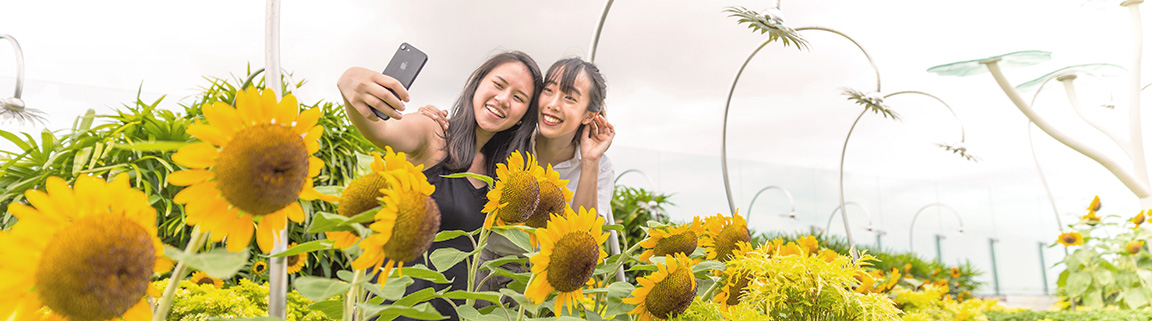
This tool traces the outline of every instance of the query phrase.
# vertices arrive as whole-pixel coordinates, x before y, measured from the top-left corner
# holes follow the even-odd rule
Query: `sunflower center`
[[[408,262],[416,260],[430,247],[440,225],[440,212],[434,200],[430,197],[414,191],[408,191],[401,195],[396,209],[397,217],[388,242],[383,246],[383,251],[388,259],[399,262]]]
[[[70,320],[107,320],[121,315],[141,300],[148,288],[156,258],[152,242],[148,232],[136,222],[122,216],[108,215],[95,215],[78,219],[56,234],[49,242],[39,264],[39,269],[34,277],[41,301],[54,312]]]
[[[692,301],[696,294],[696,286],[694,277],[688,268],[681,268],[667,276],[664,280],[656,284],[646,297],[645,302],[646,309],[659,319],[669,319],[677,316],[686,310]]]
[[[535,212],[540,200],[540,188],[536,178],[528,172],[520,171],[512,174],[505,183],[501,198],[501,202],[509,203],[498,211],[498,215],[503,221],[511,223],[520,223],[524,222]]]
[[[266,269],[266,265],[261,262],[259,263],[257,263],[253,269],[255,273],[263,273]]]
[[[729,295],[725,303],[727,305],[731,306],[736,305],[740,303],[740,299],[745,295],[744,291],[750,283],[751,279],[751,274],[744,273],[737,277],[737,281],[730,285],[729,291]]]
[[[1067,234],[1063,236],[1062,237],[1062,241],[1066,244],[1074,244],[1076,241],[1075,235]]]
[[[338,206],[337,213],[345,217],[351,217],[380,205],[378,199],[384,195],[379,191],[387,186],[387,181],[381,174],[373,173],[353,180],[343,191]]]
[[[599,257],[600,248],[593,236],[585,232],[573,232],[565,235],[557,241],[549,258],[549,264],[547,280],[555,289],[561,292],[573,292],[585,285],[595,270]]]
[[[285,264],[287,266],[295,266],[300,260],[300,256],[302,255],[296,254],[298,255],[293,255],[286,257]]]
[[[214,170],[219,189],[229,203],[250,214],[259,215],[267,214],[280,210],[297,199],[307,178],[309,166],[308,153],[302,138],[284,126],[266,124],[246,128],[239,131],[220,153]]]
[[[750,236],[747,229],[744,225],[732,224],[728,224],[719,234],[715,243],[718,259],[721,262],[726,262],[733,257],[732,251],[737,249],[739,242],[750,242]]]
[[[670,255],[677,253],[691,254],[697,247],[697,237],[694,231],[686,231],[686,232],[666,237],[659,240],[653,250],[653,255],[659,257]]]
[[[534,213],[529,218],[525,224],[531,227],[538,228],[546,227],[546,224],[552,214],[564,214],[563,208],[567,205],[564,201],[563,193],[559,187],[549,182],[543,182],[539,183],[540,193],[539,203]]]
[[[1127,252],[1131,254],[1136,254],[1140,252],[1142,248],[1142,244],[1138,242],[1133,242],[1127,245]]]
[[[199,285],[203,285],[207,284],[208,285],[214,285],[214,281],[210,278],[208,277],[204,277],[197,280],[196,284]]]

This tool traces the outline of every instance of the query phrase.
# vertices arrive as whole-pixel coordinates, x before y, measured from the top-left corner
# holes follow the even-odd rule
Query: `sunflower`
[[[607,240],[609,234],[602,231],[604,219],[597,214],[595,209],[587,210],[581,207],[579,213],[575,213],[569,208],[565,206],[567,214],[563,216],[553,214],[546,228],[537,230],[536,234],[541,244],[540,252],[531,257],[533,279],[524,292],[526,297],[536,304],[543,303],[552,292],[558,292],[554,309],[557,314],[566,305],[570,314],[572,308],[585,297],[582,290],[586,286],[594,286],[594,281],[591,277],[598,263],[606,258],[607,254],[601,245]]]
[[[1069,233],[1064,233],[1059,236],[1058,242],[1067,246],[1065,247],[1083,245],[1083,236],[1078,232],[1067,232]]]
[[[876,289],[878,293],[883,293],[889,291],[895,287],[898,283],[902,275],[897,268],[892,268],[889,272],[886,282],[882,284],[878,287]]]
[[[720,214],[710,217],[705,220],[705,233],[699,244],[707,249],[707,260],[717,260],[721,262],[726,262],[732,257],[730,253],[737,248],[737,242],[750,242],[750,236],[745,219],[736,212],[730,217],[724,216]]]
[[[190,124],[187,132],[201,142],[182,147],[172,155],[173,161],[189,169],[170,174],[167,182],[179,186],[189,186],[175,196],[174,202],[185,205],[187,223],[211,232],[213,242],[227,238],[227,250],[236,253],[247,248],[255,231],[257,244],[264,253],[269,252],[289,220],[304,222],[304,212],[297,200],[316,200],[335,201],[334,197],[314,191],[312,178],[318,175],[324,165],[322,160],[310,155],[318,151],[323,127],[315,125],[321,114],[319,107],[300,112],[295,96],[287,95],[277,104],[273,91],[250,88],[237,93],[237,108],[222,102],[201,106],[207,123]]]
[[[960,278],[961,274],[961,270],[957,267],[952,267],[950,270],[950,276],[953,278]]]
[[[903,270],[904,274],[909,274],[912,267],[913,266],[909,263],[906,263]],[[956,277],[958,277],[957,275]],[[958,271],[957,272],[958,274]]]
[[[639,284],[631,293],[631,297],[623,299],[623,303],[637,305],[629,314],[638,316],[641,321],[653,320],[664,320],[673,318],[684,312],[695,298],[697,291],[697,282],[691,270],[697,262],[680,253],[666,257],[666,263],[657,263],[658,271],[647,276],[636,279]]]
[[[1145,215],[1145,211],[1141,211],[1141,212],[1131,219],[1129,221],[1134,224],[1133,230],[1139,229],[1140,225],[1145,222],[1146,218]]]
[[[214,278],[203,272],[197,272],[193,273],[190,279],[191,282],[197,285],[209,285],[213,286],[218,289],[221,289],[223,286],[223,281],[219,279]]]
[[[643,262],[651,262],[650,258],[654,256],[661,257],[677,253],[691,254],[698,246],[697,242],[703,233],[703,226],[699,217],[695,217],[691,223],[682,224],[667,230],[659,228],[654,228],[649,230],[649,238],[645,239],[640,245],[646,249],[640,256],[639,260]]]
[[[1087,209],[1088,213],[1080,218],[1089,222],[1089,224],[1094,224],[1102,220],[1096,214],[1102,206],[1100,201],[1099,196],[1095,196],[1093,200],[1090,204]]]
[[[488,200],[481,212],[490,213],[486,219],[484,227],[489,228],[498,221],[499,225],[524,223],[535,213],[541,198],[540,177],[544,177],[544,171],[536,162],[532,154],[527,154],[527,162],[517,150],[509,156],[506,163],[497,164],[497,180],[493,189],[487,193]]]
[[[746,289],[753,279],[751,273],[745,272],[740,273],[738,272],[729,277],[726,284],[722,286],[720,292],[714,297],[713,301],[719,304],[723,311],[728,311],[731,307],[739,304],[746,293]]]
[[[121,174],[109,182],[97,177],[79,176],[71,188],[62,178],[50,177],[45,182],[46,191],[29,190],[24,193],[29,205],[12,203],[7,210],[19,220],[9,230],[0,235],[0,250],[4,258],[0,263],[0,274],[5,276],[0,285],[0,316],[15,316],[16,320],[39,320],[45,311],[52,316],[70,320],[105,320],[122,318],[127,321],[150,320],[152,313],[145,296],[158,296],[160,292],[149,284],[153,273],[163,273],[172,268],[171,262],[164,258],[162,244],[156,236],[156,211],[148,204],[146,193],[130,188],[128,174]]]
[[[351,263],[354,269],[365,270],[371,268],[375,271],[383,266],[383,275],[387,276],[392,268],[417,259],[429,249],[440,225],[440,211],[434,200],[430,196],[435,190],[422,172],[402,169],[378,172],[386,178],[388,188],[382,189],[382,208],[374,216],[375,221],[368,227],[375,232],[363,239],[358,246],[365,251]],[[382,287],[386,282],[380,281]]]
[[[252,265],[251,271],[256,274],[262,274],[266,272],[267,270],[267,265],[268,264],[263,261],[258,261]]]
[[[1144,245],[1144,241],[1131,241],[1126,245],[1126,249],[1127,253],[1134,255],[1139,253],[1142,249]]]
[[[819,250],[819,243],[815,236],[809,235],[805,235],[805,236],[798,238],[797,242],[800,247],[805,250],[805,253],[809,255],[816,255]]]
[[[534,212],[525,223],[527,226],[535,228],[544,228],[548,220],[553,214],[559,215],[563,215],[567,212],[564,210],[572,200],[574,192],[567,188],[568,180],[560,180],[559,173],[554,170],[550,163],[541,176],[538,177],[538,182],[540,193],[539,202]]]
[[[788,242],[787,244],[779,248],[778,253],[777,251],[776,256],[802,255],[805,255],[804,250],[801,246],[798,245],[794,242]]]
[[[819,256],[826,262],[831,262],[840,257],[840,254],[830,249],[823,249],[819,252]]]
[[[372,152],[373,160],[370,164],[370,174],[357,178],[348,184],[341,195],[337,209],[338,214],[345,217],[351,217],[381,205],[379,199],[383,197],[381,190],[387,188],[387,179],[379,173],[385,171],[400,170],[423,174],[424,164],[417,166],[408,161],[404,152],[397,153],[389,146],[385,146],[385,153],[382,155],[376,152]],[[343,249],[348,249],[359,241],[360,237],[353,232],[343,231],[325,232],[326,237],[334,242],[333,247]]]
[[[285,264],[287,268],[287,274],[293,274],[298,272],[307,264],[307,260],[308,256],[307,253],[300,253],[285,257]],[[296,243],[292,243],[288,248],[291,249],[297,245]]]
[[[875,285],[877,280],[883,277],[882,272],[878,270],[874,270],[871,272],[865,272],[864,270],[860,270],[853,276],[861,283],[853,291],[857,293],[873,293],[877,292]]]

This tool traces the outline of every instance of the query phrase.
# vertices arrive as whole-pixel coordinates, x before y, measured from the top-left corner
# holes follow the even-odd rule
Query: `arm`
[[[404,110],[404,102],[409,100],[408,92],[394,78],[364,68],[354,67],[347,70],[340,78],[337,84],[345,103],[345,111],[351,123],[371,142],[379,148],[390,146],[397,152],[405,152],[412,163],[430,166],[443,157],[439,147],[443,144],[440,138],[442,131],[434,120],[424,117],[416,117],[404,118],[400,111]],[[374,108],[393,118],[386,121],[377,118],[369,108]],[[396,96],[389,92],[388,88],[396,92]]]
[[[588,209],[595,208],[601,216],[608,217],[606,213],[611,211],[611,202],[613,171],[609,162],[607,168],[601,168],[601,161],[604,153],[611,144],[615,134],[614,127],[601,116],[597,114],[590,123],[585,127],[581,137],[581,142],[579,147],[581,152],[580,177],[572,202],[572,207],[577,210],[582,206]],[[602,175],[608,170],[607,176]],[[607,198],[601,197],[607,194]],[[604,182],[608,183],[606,188]]]

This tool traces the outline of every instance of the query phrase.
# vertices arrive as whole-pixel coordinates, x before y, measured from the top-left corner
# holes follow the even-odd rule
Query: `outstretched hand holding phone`
[[[338,80],[338,87],[346,103],[370,121],[387,118],[378,116],[376,112],[383,113],[385,116],[398,119],[402,118],[400,111],[405,110],[404,102],[409,101],[409,96],[407,91],[401,83],[394,78],[365,68],[354,67],[347,70]]]

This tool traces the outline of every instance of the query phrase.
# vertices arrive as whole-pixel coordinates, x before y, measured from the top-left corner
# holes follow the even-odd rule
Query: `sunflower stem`
[[[468,269],[468,291],[472,292],[476,291],[477,287],[475,283],[475,277],[480,264],[480,255],[484,246],[485,246],[491,230],[489,229],[483,229],[480,233],[480,237],[473,250],[475,253],[469,261],[467,265]],[[466,299],[466,306],[473,306],[475,299]],[[489,215],[493,215],[490,212]]]
[[[713,294],[721,282],[718,281],[720,280],[714,280],[713,284],[707,290],[702,297],[703,299],[707,301],[712,299],[714,295]]]
[[[611,270],[615,271],[620,270],[627,258],[631,258],[631,254],[639,248],[643,242],[638,242],[629,248],[624,252],[619,255],[621,255],[614,264],[615,264],[614,268]],[[614,278],[615,274],[608,274],[602,281],[603,284],[607,285],[610,278]]]
[[[358,298],[359,283],[360,279],[365,272],[363,270],[357,269],[353,271],[353,278],[351,282],[351,287],[346,295],[342,317],[342,321],[351,321],[356,320],[355,315],[355,305]]]
[[[183,280],[187,272],[186,265],[182,260],[176,266],[170,276],[169,283],[157,305],[151,321],[165,321],[170,311],[175,292],[178,287],[181,280]],[[187,254],[194,254],[198,252],[207,238],[204,237],[206,233],[201,233],[199,226],[195,226],[192,232],[192,236],[184,251]]]

